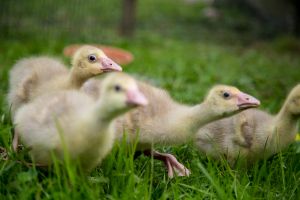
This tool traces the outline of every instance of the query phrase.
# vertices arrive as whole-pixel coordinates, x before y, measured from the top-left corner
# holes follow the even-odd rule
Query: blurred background
[[[35,35],[44,38],[54,37],[55,38],[67,37],[70,39],[105,40],[109,34],[114,34],[117,30],[121,35],[129,36],[134,35],[136,31],[152,31],[156,33],[173,35],[174,31],[179,32],[177,29],[184,29],[181,33],[195,31],[199,33],[209,29],[226,30],[231,29],[243,35],[250,34],[254,37],[271,37],[282,33],[299,34],[299,1],[295,0],[179,0],[175,1],[169,0],[146,0],[142,1],[134,0],[81,0],[67,1],[33,0],[26,1],[16,0],[1,1],[1,37],[23,37]]]
[[[7,1],[1,0],[0,11],[0,73],[2,94],[6,93],[7,89],[8,71],[16,60],[26,56],[47,54],[61,58],[68,64],[70,59],[63,55],[63,49],[67,46],[73,44],[98,44],[121,48],[133,54],[134,60],[124,67],[124,71],[139,75],[143,79],[148,79],[155,84],[168,89],[177,100],[187,103],[195,103],[200,101],[206,92],[213,84],[220,83],[235,85],[261,99],[264,107],[276,111],[291,87],[299,82],[300,70],[299,10],[299,1],[295,0],[151,0],[76,0],[69,1],[47,0],[13,0]]]

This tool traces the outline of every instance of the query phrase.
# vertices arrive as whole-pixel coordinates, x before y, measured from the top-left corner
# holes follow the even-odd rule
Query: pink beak
[[[138,89],[133,89],[135,90],[131,90],[127,91],[127,99],[126,103],[129,105],[138,106],[144,106],[148,104],[148,100],[146,98]]]
[[[240,109],[242,109],[254,107],[258,107],[260,105],[260,101],[254,97],[245,93],[241,92],[237,94],[238,102],[237,104]]]
[[[101,57],[100,60],[101,66],[102,64],[101,70],[105,72],[116,71],[122,71],[122,67],[120,66],[112,60],[109,58],[105,57]]]

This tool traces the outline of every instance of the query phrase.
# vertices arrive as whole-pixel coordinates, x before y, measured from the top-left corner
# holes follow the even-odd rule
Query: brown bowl
[[[132,62],[134,58],[132,53],[130,52],[119,48],[108,46],[96,44],[91,44],[89,45],[94,46],[101,49],[106,55],[117,63],[121,65],[123,65],[128,64]],[[71,44],[73,45],[69,45],[64,48],[63,52],[65,56],[70,57],[75,53],[77,49],[86,44]]]

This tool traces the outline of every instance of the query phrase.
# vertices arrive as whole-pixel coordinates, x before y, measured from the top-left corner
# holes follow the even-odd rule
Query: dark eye
[[[121,91],[121,86],[117,85],[115,85],[114,89],[116,89],[114,90],[118,92]]]
[[[230,97],[230,93],[226,92],[224,92],[223,95],[224,98],[229,98]]]
[[[90,62],[95,62],[97,59],[98,58],[94,55],[90,55],[89,54],[88,59]]]

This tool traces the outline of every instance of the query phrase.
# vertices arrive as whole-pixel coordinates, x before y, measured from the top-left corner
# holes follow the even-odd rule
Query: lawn
[[[119,37],[117,33],[121,5],[119,1],[100,1],[90,0],[85,3],[79,1],[73,4],[59,1],[55,4],[44,1],[30,0],[31,4],[21,2],[15,5],[7,3],[6,10],[2,10],[1,26],[5,28],[0,34],[0,145],[8,149],[9,156],[8,160],[0,160],[0,199],[182,199],[298,199],[300,194],[300,144],[295,143],[286,150],[271,158],[257,163],[249,169],[240,168],[232,169],[224,162],[218,163],[198,153],[191,143],[179,146],[157,146],[160,151],[172,153],[193,172],[190,177],[177,177],[170,180],[161,162],[142,156],[134,160],[134,146],[128,146],[122,143],[116,144],[111,154],[104,160],[103,164],[92,172],[88,177],[77,172],[74,166],[54,166],[50,171],[21,164],[27,157],[25,152],[15,155],[10,148],[12,125],[9,114],[9,107],[6,103],[6,95],[8,87],[8,74],[11,67],[19,58],[35,55],[51,55],[63,59],[67,65],[70,61],[62,55],[63,46],[73,43],[99,43],[120,47],[132,52],[135,57],[134,62],[124,67],[124,71],[129,73],[140,79],[149,81],[155,85],[166,89],[179,102],[191,104],[201,102],[209,88],[218,83],[233,85],[261,100],[261,108],[275,114],[280,108],[288,92],[300,80],[300,40],[289,35],[267,38],[266,30],[256,22],[254,17],[246,12],[241,12],[236,8],[220,8],[223,14],[221,20],[208,20],[201,15],[204,4],[189,5],[181,1],[164,0],[148,0],[138,1],[138,21],[136,33],[133,38]]]

